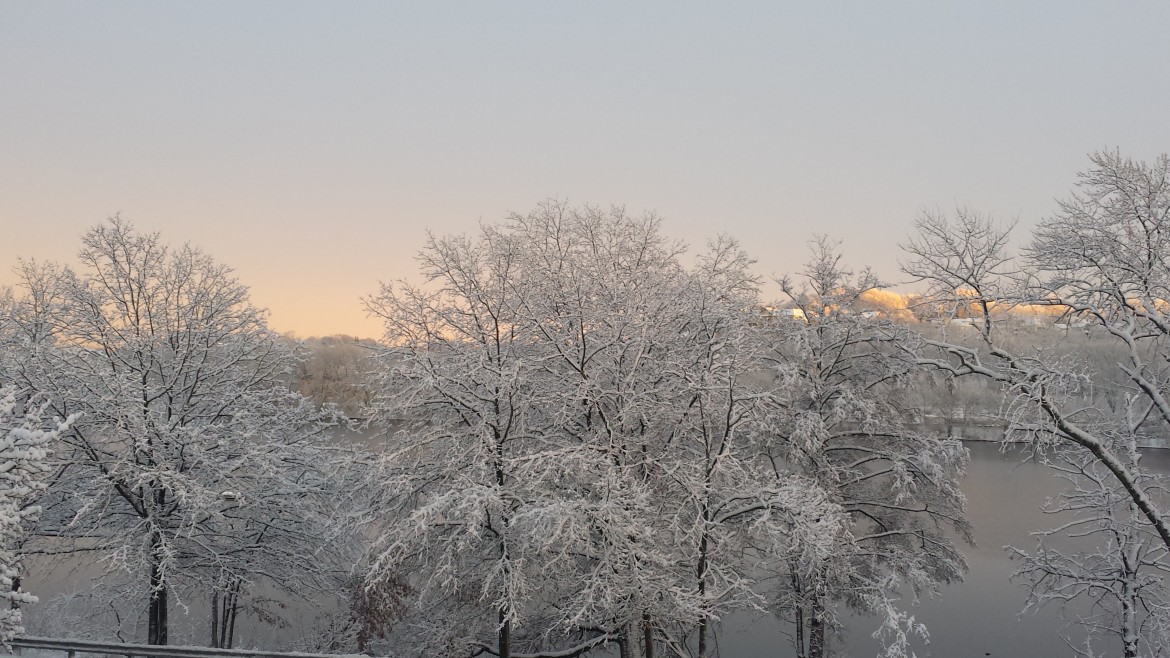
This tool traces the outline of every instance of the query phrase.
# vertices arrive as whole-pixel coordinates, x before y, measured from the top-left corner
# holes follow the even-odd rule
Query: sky
[[[72,263],[85,230],[116,213],[175,245],[190,241],[234,269],[277,329],[302,335],[379,335],[360,302],[384,281],[419,278],[415,255],[427,233],[467,233],[551,198],[658,213],[666,233],[699,246],[716,233],[727,232],[746,245],[763,277],[798,270],[809,238],[818,233],[839,237],[846,260],[898,283],[898,246],[923,210],[968,206],[1026,226],[1051,214],[1095,150],[1113,148],[1141,160],[1170,150],[1170,3],[1042,2],[629,3],[625,2],[18,2],[0,0],[0,286],[16,283],[11,270],[19,257]]]

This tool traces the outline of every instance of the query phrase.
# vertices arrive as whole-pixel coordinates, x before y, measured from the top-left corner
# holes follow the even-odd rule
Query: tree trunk
[[[805,643],[804,628],[804,608],[803,603],[798,603],[795,607],[795,635],[794,642],[796,649],[796,658],[807,658]]]
[[[621,658],[642,658],[642,655],[635,623],[628,623],[623,626],[620,648],[622,653]]]
[[[219,616],[219,595],[218,590],[213,590],[211,597],[210,625],[210,648],[219,648],[219,632],[218,628]]]
[[[649,612],[643,612],[642,619],[642,626],[644,646],[644,658],[654,658],[654,646],[653,641],[654,633]]]
[[[234,629],[238,611],[242,581],[237,579],[224,589],[220,589],[222,585],[217,585],[211,599],[211,647],[231,649],[233,645]]]
[[[167,615],[168,611],[168,603],[167,588],[162,576],[159,551],[161,550],[162,540],[158,533],[154,532],[151,536],[150,593],[148,615],[148,644],[157,645],[164,645],[168,643],[167,637],[168,625]]]
[[[499,613],[498,652],[499,658],[510,658],[510,622],[507,618],[505,608],[500,608]],[[497,488],[503,488],[507,479],[504,469],[504,456],[503,437],[498,429],[492,429],[496,447],[495,472]],[[504,578],[508,579],[510,568],[508,550],[503,540],[506,534],[509,522],[508,514],[506,512],[501,515],[500,547],[501,559],[504,564]],[[496,391],[495,411],[498,417],[500,413],[499,398],[499,390]]]
[[[226,637],[221,636],[221,648],[232,649],[234,642],[234,630],[238,614],[239,606],[240,592],[242,585],[242,581],[237,580],[229,593],[229,597],[225,599],[223,629],[226,633]]]
[[[1138,658],[1138,646],[1137,623],[1134,606],[1136,602],[1133,597],[1131,584],[1127,582],[1123,585],[1124,589],[1122,605],[1122,625],[1124,658]]]
[[[704,617],[701,621],[699,627],[697,658],[707,658],[707,638],[709,621],[707,617]]]
[[[698,581],[698,591],[701,602],[706,604],[706,579],[708,546],[709,540],[705,531],[700,541],[699,552],[699,561],[696,573]],[[707,658],[707,650],[708,618],[704,609],[704,615],[699,625],[698,634],[698,647],[697,658]],[[709,514],[704,508],[704,520],[709,520]]]
[[[1141,603],[1138,591],[1138,566],[1140,562],[1137,547],[1133,542],[1132,534],[1128,533],[1131,544],[1124,548],[1122,555],[1123,575],[1121,603],[1122,607],[1122,633],[1124,658],[1137,658],[1140,623],[1137,617],[1137,610]],[[1133,509],[1131,504],[1131,522],[1136,527],[1137,510]]]
[[[498,652],[499,658],[511,658],[510,647],[510,629],[511,631],[510,620],[506,619],[505,611],[501,609],[499,613],[500,625],[498,637]]]
[[[791,574],[792,588],[794,594],[796,598],[796,603],[794,607],[794,643],[796,651],[796,658],[807,658],[805,642],[805,611],[803,599],[803,589],[801,580],[797,574],[795,565],[790,565],[792,570]]]
[[[809,626],[809,645],[808,658],[824,658],[826,648],[825,639],[824,609],[819,595],[814,595],[811,607],[810,621]]]

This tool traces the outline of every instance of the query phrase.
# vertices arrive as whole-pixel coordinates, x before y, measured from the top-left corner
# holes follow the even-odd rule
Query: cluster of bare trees
[[[800,656],[822,657],[839,603],[879,615],[889,655],[908,655],[910,637],[923,631],[893,602],[906,587],[925,592],[962,574],[964,563],[943,527],[966,530],[958,484],[967,453],[956,441],[920,436],[905,424],[892,395],[911,364],[895,346],[894,325],[853,311],[852,303],[874,282],[844,272],[829,242],[819,242],[792,298],[804,308],[807,323],[762,317],[750,260],[731,239],[717,238],[686,267],[681,246],[662,236],[657,218],[550,202],[498,225],[483,226],[478,237],[432,237],[420,257],[428,286],[387,285],[368,305],[387,325],[375,416],[396,427],[378,475],[384,531],[375,544],[374,578],[411,574],[418,602],[400,626],[402,644],[418,655],[570,656],[611,641],[626,655],[712,656],[714,622],[736,609],[772,610],[796,620]]]
[[[375,341],[341,335],[290,340],[305,350],[308,354],[298,365],[295,372],[298,391],[318,406],[330,403],[337,405],[344,414],[351,418],[363,418],[370,401],[371,362],[368,358],[371,348],[376,345]]]
[[[317,408],[286,384],[301,357],[265,325],[265,313],[249,302],[247,289],[223,266],[193,247],[170,248],[155,235],[138,233],[129,223],[115,218],[84,235],[79,269],[29,261],[20,263],[20,293],[7,299],[3,310],[5,346],[2,374],[42,415],[73,419],[58,431],[49,464],[51,485],[40,498],[41,518],[20,548],[24,554],[92,561],[103,586],[95,594],[116,599],[116,617],[105,621],[120,638],[124,630],[134,635],[141,620],[135,600],[145,601],[146,641],[165,645],[174,597],[184,606],[207,604],[211,646],[231,646],[239,614],[274,615],[286,599],[330,591],[352,562],[352,528],[340,499],[345,475],[327,438],[342,418],[329,407]]]
[[[913,324],[872,311],[878,282],[869,271],[850,272],[827,237],[815,239],[802,271],[779,281],[791,311],[781,318],[762,305],[751,261],[734,240],[720,236],[694,256],[662,233],[658,218],[551,201],[468,236],[431,236],[420,254],[422,284],[388,284],[366,302],[387,330],[379,345],[319,341],[316,358],[272,332],[231,271],[192,246],[174,248],[116,218],[85,234],[78,268],[22,261],[18,290],[0,297],[0,587],[12,603],[28,600],[19,579],[21,557],[63,555],[92,561],[106,595],[122,601],[115,628],[166,644],[174,604],[201,609],[212,646],[231,647],[240,615],[272,620],[289,601],[341,596],[346,611],[329,620],[333,650],[384,638],[408,655],[555,658],[615,645],[624,656],[714,656],[718,620],[739,609],[769,612],[789,621],[798,657],[822,658],[846,608],[874,615],[886,656],[905,656],[925,633],[905,603],[964,575],[960,542],[971,539],[959,485],[968,454],[956,439],[923,433],[910,384],[926,373],[985,381],[1001,393],[1010,437],[1029,440],[1071,488],[1051,505],[1074,519],[1015,552],[1035,605],[1090,597],[1090,638],[1114,633],[1127,656],[1158,655],[1170,641],[1170,608],[1163,583],[1170,533],[1163,480],[1141,467],[1139,443],[1170,431],[1170,167],[1165,156],[1150,166],[1104,152],[1017,257],[1011,254],[1010,228],[972,211],[925,214],[906,246],[905,272],[924,283],[933,310],[973,319],[973,333],[915,332]],[[1113,340],[1112,362],[1060,349],[1022,348],[996,318],[1004,308],[1049,307]],[[385,435],[376,457],[336,440],[346,415],[322,400],[338,398]],[[1099,540],[1093,552],[1060,551],[1048,538],[1062,533]],[[3,611],[0,634],[19,633],[19,611]],[[374,380],[355,387],[355,372]]]
[[[1029,440],[1071,488],[1051,504],[1076,520],[1055,530],[1039,530],[1036,548],[1016,551],[1033,605],[1086,597],[1094,603],[1083,654],[1094,653],[1093,639],[1113,635],[1126,656],[1160,655],[1169,643],[1163,578],[1169,541],[1163,479],[1141,467],[1138,444],[1170,431],[1168,392],[1170,177],[1166,157],[1148,165],[1101,152],[1055,216],[1040,222],[1020,257],[1010,255],[1010,228],[972,211],[925,214],[906,246],[905,272],[930,286],[925,299],[971,321],[975,335],[922,334],[858,311],[862,294],[878,284],[867,272],[855,277],[840,265],[829,241],[818,240],[801,279],[782,282],[802,321],[771,323],[742,314],[755,303],[754,282],[734,244],[718,242],[690,268],[681,265],[679,248],[658,236],[654,220],[549,204],[470,239],[433,239],[422,256],[431,290],[387,287],[370,305],[387,322],[386,379],[376,409],[402,427],[386,465],[390,528],[379,546],[373,573],[424,572],[419,591],[433,601],[457,601],[463,615],[480,603],[485,609],[455,633],[416,625],[433,650],[509,655],[515,645],[529,655],[572,655],[612,638],[627,656],[662,648],[679,655],[707,655],[711,621],[740,606],[761,606],[793,615],[798,655],[820,656],[838,603],[883,614],[887,653],[897,655],[919,628],[889,600],[900,587],[924,591],[963,574],[963,559],[948,537],[968,537],[957,483],[966,454],[957,443],[913,432],[902,382],[916,366],[952,377],[984,379],[1001,391],[1008,438]],[[998,321],[1005,308],[1052,308],[1070,325],[1082,325],[1115,342],[1114,361],[1060,348],[1021,347]],[[1100,546],[1089,553],[1063,553],[1045,540],[1056,533],[1094,538]]]

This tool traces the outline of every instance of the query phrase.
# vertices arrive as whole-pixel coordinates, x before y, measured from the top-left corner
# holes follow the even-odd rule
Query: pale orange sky
[[[193,242],[236,270],[277,329],[305,335],[379,333],[358,302],[384,279],[412,277],[425,230],[460,233],[551,197],[660,212],[668,233],[697,244],[718,231],[730,232],[750,248],[763,275],[797,269],[809,236],[818,231],[844,238],[847,259],[897,280],[897,246],[920,209],[963,204],[1027,224],[1054,210],[1053,198],[1067,194],[1089,151],[1112,146],[1141,159],[1170,149],[1170,58],[1163,32],[1170,19],[1170,4],[1050,3],[851,3],[815,4],[543,3],[0,3],[0,285],[13,282],[8,270],[20,256],[71,262],[84,230],[116,212],[173,243]]]

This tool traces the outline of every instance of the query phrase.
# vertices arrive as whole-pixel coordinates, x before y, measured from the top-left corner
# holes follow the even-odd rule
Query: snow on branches
[[[24,525],[36,520],[42,510],[36,503],[37,496],[46,488],[45,480],[51,470],[47,462],[49,445],[59,433],[68,429],[75,416],[52,424],[46,417],[48,405],[20,396],[14,385],[0,387],[0,598],[7,604],[0,606],[0,642],[4,643],[23,631],[18,604],[35,602],[36,598],[20,589],[20,546],[24,540]]]
[[[924,629],[893,603],[904,585],[916,595],[935,592],[939,585],[961,579],[967,564],[947,530],[971,542],[970,527],[964,516],[964,499],[959,487],[968,455],[959,441],[916,431],[909,423],[910,412],[899,387],[915,365],[901,351],[912,338],[909,328],[865,311],[860,304],[866,292],[881,285],[868,270],[856,275],[842,266],[834,243],[823,236],[811,241],[811,257],[799,276],[781,279],[781,287],[802,319],[773,324],[770,358],[777,372],[785,373],[779,407],[762,447],[771,457],[822,486],[848,517],[847,532],[838,534],[829,558],[809,573],[789,568],[790,589],[777,595],[782,607],[792,610],[798,655],[819,658],[826,653],[826,631],[836,624],[831,602],[840,602],[883,619],[878,632],[889,656],[908,655],[911,636],[925,637]]]
[[[42,397],[56,415],[81,414],[76,422],[61,432],[55,448],[65,470],[48,497],[40,531],[46,539],[43,551],[59,554],[78,547],[101,560],[107,581],[127,581],[148,600],[147,642],[168,643],[170,595],[187,593],[211,599],[211,645],[230,644],[237,613],[248,604],[249,589],[265,585],[296,597],[331,588],[339,550],[347,550],[345,520],[330,495],[337,483],[328,433],[340,420],[330,408],[319,410],[289,387],[299,355],[266,325],[265,311],[250,304],[248,290],[227,268],[193,246],[169,247],[155,234],[138,233],[130,223],[115,217],[83,236],[79,269],[24,262],[10,330],[21,341],[7,367],[20,384]]]
[[[570,655],[600,643],[616,642],[622,656],[652,655],[657,647],[703,657],[713,652],[711,624],[731,610],[767,607],[772,595],[761,583],[779,569],[815,580],[841,560],[841,548],[861,541],[881,552],[907,541],[893,536],[850,539],[858,514],[916,519],[915,505],[928,501],[961,528],[961,503],[953,486],[964,456],[952,446],[909,440],[894,450],[876,421],[851,428],[848,444],[867,442],[875,466],[856,464],[861,446],[841,463],[838,482],[804,468],[796,435],[783,434],[804,411],[791,403],[798,364],[773,343],[777,335],[762,322],[751,261],[733,240],[721,236],[684,266],[682,245],[663,237],[657,217],[549,202],[497,225],[482,225],[478,236],[430,237],[418,258],[428,285],[388,284],[366,304],[385,326],[375,418],[393,430],[376,485],[381,490],[382,533],[375,546],[370,582],[407,577],[418,594],[400,632],[420,655]],[[888,481],[908,493],[896,501],[904,510],[878,512],[859,492]],[[958,573],[950,549],[939,543],[943,557],[919,565],[932,578],[950,579]],[[908,537],[923,533],[898,521],[892,527]]]
[[[1160,583],[1165,551],[1170,549],[1170,527],[1162,485],[1139,465],[1135,445],[1164,438],[1170,425],[1170,159],[1165,154],[1152,163],[1134,162],[1113,151],[1091,154],[1091,166],[1056,214],[1039,222],[1019,259],[1009,253],[1010,227],[999,226],[990,218],[962,210],[952,218],[936,212],[918,220],[918,235],[903,246],[910,258],[902,267],[908,274],[931,285],[932,304],[942,303],[951,317],[964,313],[979,331],[979,341],[964,341],[943,331],[911,351],[918,362],[954,376],[987,378],[1005,391],[1009,436],[1026,438],[1043,451],[1055,448],[1056,469],[1071,485],[1055,507],[1080,514],[1079,527],[1061,529],[1107,541],[1104,554],[1060,554],[1040,543],[1034,553],[1016,552],[1023,561],[1021,572],[1033,585],[1032,604],[1089,594],[1111,612],[1106,627],[1121,637],[1126,657],[1143,652],[1134,605],[1142,601],[1151,624],[1165,628],[1165,612]],[[1101,359],[1057,347],[1022,349],[1003,328],[1002,310],[1020,305],[1054,311],[1053,331],[1078,329],[1104,346]],[[1097,404],[1091,392],[1105,389],[1104,404]],[[1101,620],[1083,622],[1093,629]]]

